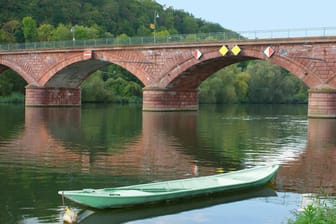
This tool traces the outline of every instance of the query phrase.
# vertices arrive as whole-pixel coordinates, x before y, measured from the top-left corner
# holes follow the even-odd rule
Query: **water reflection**
[[[4,144],[11,139],[15,139],[20,132],[21,132],[24,127],[24,122],[25,116],[24,111],[24,107],[23,105],[17,106],[19,105],[8,105],[4,106],[0,106],[0,117],[2,121],[0,127],[0,146]]]
[[[309,119],[309,122],[307,136],[307,142],[305,150],[302,154],[293,161],[291,161],[283,165],[279,172],[278,179],[277,177],[278,188],[284,191],[293,191],[303,193],[315,193],[336,194],[336,176],[334,175],[336,171],[336,139],[335,135],[336,131],[336,119]]]
[[[223,172],[266,163],[278,162],[282,164],[276,179],[276,189],[281,196],[271,200],[267,199],[265,203],[281,204],[286,209],[294,204],[299,196],[295,193],[295,201],[278,202],[294,195],[289,192],[312,193],[322,190],[327,193],[336,193],[336,181],[333,174],[336,170],[335,160],[336,139],[336,120],[322,120],[314,119],[307,121],[305,107],[295,106],[230,106],[226,105],[222,107],[202,106],[199,112],[166,112],[160,113],[142,112],[141,107],[123,106],[107,106],[85,105],[81,108],[44,108],[0,107],[0,114],[2,118],[0,130],[0,188],[4,193],[0,195],[0,223],[16,223],[21,222],[50,223],[59,221],[61,200],[56,193],[59,189],[74,189],[110,187],[171,179],[175,179],[213,174],[219,171]],[[240,208],[230,204],[227,208]],[[252,206],[257,202],[251,201]]]
[[[277,162],[283,163],[278,180],[279,189],[303,192],[315,192],[322,188],[327,192],[335,192],[336,181],[332,174],[336,169],[334,161],[336,157],[335,144],[336,120],[311,119],[308,123],[307,140],[301,138],[301,130],[295,126],[300,125],[305,128],[303,121],[300,117],[286,119],[269,111],[263,116],[257,115],[259,111],[242,109],[218,110],[212,117],[208,114],[214,112],[164,112],[160,113],[142,112],[137,108],[120,108],[97,110],[91,110],[87,108],[29,108],[25,108],[25,120],[24,127],[14,140],[6,143],[10,150],[5,153],[3,148],[0,160],[5,161],[15,160],[21,167],[42,167],[62,171],[66,168],[69,172],[107,175],[108,174],[141,177],[139,182],[156,181],[162,179],[182,178],[193,175],[207,175],[215,173],[218,167],[222,170],[239,169],[250,164]]]
[[[186,153],[186,149],[190,148],[196,138],[197,124],[197,112],[179,113],[169,112],[158,113],[142,112],[142,120],[138,116],[132,116],[122,119],[125,115],[123,110],[113,110],[111,116],[105,110],[98,112],[92,117],[92,113],[86,114],[85,108],[82,112],[80,108],[26,108],[25,117],[25,128],[21,135],[15,140],[15,144],[19,143],[17,156],[13,150],[10,156],[17,157],[22,151],[23,146],[26,154],[25,159],[26,163],[33,162],[35,166],[41,166],[57,168],[67,168],[71,164],[71,172],[78,172],[96,174],[132,175],[139,176],[147,175],[143,181],[151,181],[160,179],[164,177],[166,179],[193,175],[194,157],[191,153]],[[205,167],[199,167],[204,176],[211,171]],[[140,122],[142,129],[138,126]]]
[[[93,211],[87,210],[80,215],[81,223],[101,223],[99,224],[107,223],[111,224],[116,223],[124,223],[136,220],[139,220],[169,215],[184,212],[189,212],[193,210],[200,209],[221,204],[240,201],[255,198],[262,197],[267,198],[276,196],[276,192],[268,186],[263,187],[259,188],[248,191],[242,191],[237,193],[231,194],[233,193],[221,194],[210,195],[203,197],[198,197],[187,200],[185,200],[182,202],[178,200],[160,204],[158,205],[150,205],[142,207],[138,207],[121,209],[113,209],[101,211]],[[218,220],[213,220],[214,222],[218,222]]]

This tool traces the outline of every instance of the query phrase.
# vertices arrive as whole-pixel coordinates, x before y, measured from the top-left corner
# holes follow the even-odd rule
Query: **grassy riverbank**
[[[313,203],[305,207],[304,210],[296,214],[295,220],[289,220],[288,224],[336,224],[336,203],[331,199],[327,201],[329,202],[324,202],[323,200],[317,199]]]

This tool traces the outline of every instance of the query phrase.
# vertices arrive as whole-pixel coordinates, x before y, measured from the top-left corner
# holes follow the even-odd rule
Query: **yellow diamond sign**
[[[224,44],[220,49],[219,51],[224,57],[226,55],[229,50],[228,49]]]
[[[235,56],[239,54],[241,51],[240,47],[237,45],[235,45],[231,50],[231,51]]]

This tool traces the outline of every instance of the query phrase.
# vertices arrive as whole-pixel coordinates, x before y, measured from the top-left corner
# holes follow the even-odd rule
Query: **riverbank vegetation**
[[[298,78],[276,65],[263,61],[253,61],[245,64],[235,64],[221,70],[202,83],[200,87],[200,103],[215,103],[219,104],[224,103],[267,103],[307,103],[307,87]]]
[[[310,204],[304,208],[301,212],[295,214],[295,220],[290,220],[289,219],[288,224],[336,224],[336,206],[335,202],[331,203],[324,202],[319,199],[314,199],[314,203]],[[328,202],[334,201],[333,199],[329,199]]]
[[[26,82],[18,75],[13,71],[12,70],[8,70],[1,73],[0,78],[0,103],[23,103],[24,101],[24,93]]]
[[[45,41],[80,40],[102,38],[112,38],[121,39],[133,36],[150,36],[154,35],[153,22],[155,27],[157,37],[178,34],[226,32],[232,35],[237,35],[233,31],[227,30],[218,24],[209,22],[196,18],[191,14],[184,11],[162,6],[152,0],[88,0],[84,2],[80,0],[67,1],[63,0],[54,1],[50,0],[38,1],[22,0],[11,2],[7,0],[1,3],[2,12],[0,16],[0,44]],[[200,94],[200,103],[307,103],[307,89],[304,84],[287,71],[266,62],[252,61],[233,65],[221,70],[202,83],[199,88]],[[111,65],[94,73],[81,84],[83,102],[115,102],[122,103],[142,101],[142,92],[143,84],[127,71],[115,65]],[[16,96],[24,94],[25,81],[13,71],[7,71],[0,74],[0,101],[18,101]]]
[[[295,221],[291,220],[287,223],[289,224],[336,224],[336,207],[329,207],[324,205],[320,206],[308,205],[304,210],[303,212],[297,214]]]

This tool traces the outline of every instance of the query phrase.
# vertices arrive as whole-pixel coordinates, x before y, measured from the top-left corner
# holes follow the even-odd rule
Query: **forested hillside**
[[[166,34],[188,33],[217,32],[226,30],[219,25],[195,18],[189,13],[171,8],[165,8],[152,0],[56,0],[20,0],[14,1],[4,0],[0,2],[1,8],[0,19],[1,29],[0,42],[9,42],[40,41],[55,39],[71,39],[70,29],[74,26],[74,31],[77,39],[93,38],[117,36],[123,34],[130,36],[149,36],[153,31],[149,28],[155,17],[157,25],[157,31]],[[68,35],[61,36],[62,32],[67,30]],[[31,17],[32,19],[24,19],[26,17]]]
[[[14,1],[2,0],[0,4],[1,11],[0,16],[0,43],[70,40],[74,38],[78,39],[87,39],[135,36],[153,36],[153,28],[149,26],[155,21],[156,36],[162,36],[177,34],[223,32],[231,32],[218,24],[198,19],[189,13],[182,10],[176,10],[170,7],[166,8],[160,5],[153,0],[41,0],[20,0]],[[287,72],[275,66],[264,63],[253,63],[234,65],[221,71],[203,83],[200,87],[200,101],[204,103],[274,103],[305,102],[307,98],[306,89],[304,85]],[[82,100],[90,102],[141,102],[142,92],[142,84],[130,73],[115,65],[111,65],[90,76],[82,85]],[[23,97],[25,81],[12,71],[5,71],[0,76],[0,95],[3,101],[12,98],[16,99],[18,94]],[[276,91],[270,91],[275,88],[283,88]]]

